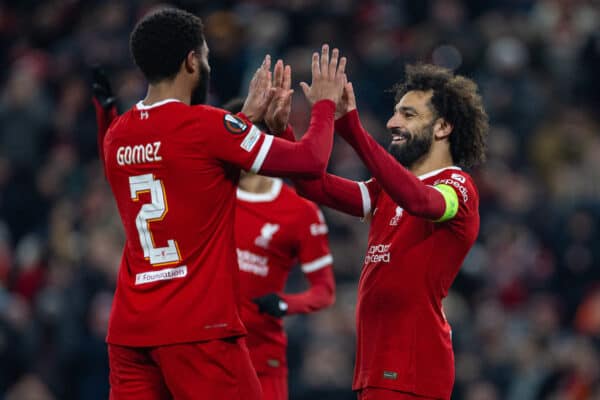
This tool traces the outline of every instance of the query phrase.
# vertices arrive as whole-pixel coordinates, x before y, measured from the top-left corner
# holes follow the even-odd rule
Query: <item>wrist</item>
[[[335,120],[335,131],[346,140],[355,136],[364,130],[361,125],[358,113],[356,109],[353,109],[343,115],[339,118]]]
[[[285,129],[285,125],[279,124],[275,122],[271,121],[265,119],[265,123],[270,133],[274,135],[279,136],[283,133]]]
[[[236,113],[236,116],[240,117],[243,120],[248,123],[250,123],[254,124],[254,121],[243,111]]]
[[[313,110],[318,109],[331,110],[333,115],[335,113],[335,109],[336,105],[334,101],[330,99],[320,99],[313,104],[312,109]]]
[[[242,109],[242,110],[239,114],[243,115],[245,118],[247,120],[254,124],[260,121],[261,119],[258,114],[254,111],[250,109]]]
[[[346,116],[350,113],[357,110],[356,109],[356,108],[347,109],[342,111],[338,111],[336,107],[336,109],[335,119],[336,121],[338,120],[345,117]]]

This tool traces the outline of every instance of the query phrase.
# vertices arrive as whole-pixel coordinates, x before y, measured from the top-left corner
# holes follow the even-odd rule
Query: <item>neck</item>
[[[448,167],[455,165],[454,164],[449,148],[449,144],[445,144],[439,143],[439,146],[433,145],[428,153],[411,165],[409,169],[414,175],[419,176],[423,175],[432,171]]]
[[[185,83],[178,73],[176,77],[170,80],[165,80],[149,85],[145,99],[144,99],[142,104],[149,105],[168,99],[176,99],[188,105],[191,105],[191,93],[189,89],[190,85]]]
[[[238,184],[239,188],[247,192],[259,194],[269,192],[271,189],[273,184],[273,180],[269,178],[263,176],[247,173],[245,173],[241,178]]]

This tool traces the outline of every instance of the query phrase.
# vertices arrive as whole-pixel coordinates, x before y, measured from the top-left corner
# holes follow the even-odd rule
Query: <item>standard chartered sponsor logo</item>
[[[237,249],[239,269],[243,271],[255,274],[261,276],[267,276],[269,271],[268,262],[268,257],[255,254],[249,251]]]
[[[138,285],[158,281],[164,280],[168,280],[185,277],[187,274],[187,267],[186,265],[175,268],[169,268],[156,271],[145,272],[136,274],[135,284]]]
[[[458,190],[458,192],[462,195],[464,203],[468,202],[469,198],[468,192],[466,188],[459,182],[453,179],[441,179],[434,182],[434,186],[440,184],[444,184],[452,186]]]
[[[391,245],[389,244],[380,244],[376,245],[373,245],[369,247],[367,254],[365,258],[365,264],[382,262],[389,263],[391,258],[389,250]]]

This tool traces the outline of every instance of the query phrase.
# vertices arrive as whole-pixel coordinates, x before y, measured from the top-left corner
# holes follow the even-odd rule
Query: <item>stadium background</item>
[[[487,165],[473,171],[481,196],[481,234],[444,304],[454,332],[457,371],[455,400],[600,399],[600,183],[600,142],[598,112],[600,104],[600,8],[595,0],[447,0],[413,1],[294,0],[284,1],[249,1],[191,1],[175,3],[203,17],[211,53],[211,105],[245,93],[249,77],[267,51],[292,65],[296,90],[292,120],[297,132],[305,130],[309,111],[296,82],[309,79],[310,53],[325,41],[339,47],[349,59],[349,76],[355,85],[363,122],[382,144],[387,142],[385,124],[393,108],[393,95],[384,92],[401,78],[404,63],[422,59],[446,66],[473,77],[480,86],[492,122]],[[128,54],[128,35],[135,21],[158,2],[57,0],[45,1],[0,1],[0,400],[107,399],[107,357],[103,343],[123,238],[113,201],[96,159],[95,120],[90,100],[89,67],[93,62],[106,66],[121,101],[121,111],[143,97],[146,89]],[[309,317],[288,317],[291,399],[355,399],[350,390],[354,348],[354,304],[368,227],[359,220],[326,210],[338,284],[337,301],[334,307]],[[329,170],[344,176],[361,180],[369,175],[347,145],[336,143]],[[293,275],[291,290],[303,288],[301,273]]]

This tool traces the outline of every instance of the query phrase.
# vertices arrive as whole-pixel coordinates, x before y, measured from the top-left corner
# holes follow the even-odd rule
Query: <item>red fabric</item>
[[[313,105],[309,128],[300,141],[294,142],[278,138],[274,138],[272,146],[259,172],[264,175],[277,176],[291,176],[316,178],[323,174],[327,166],[333,143],[333,132],[335,104],[332,100],[321,100]]]
[[[295,172],[301,175],[321,174],[331,149],[333,130],[333,101],[320,101],[313,108],[313,120],[304,140],[294,144],[275,138],[269,150],[265,144],[265,135],[240,117],[233,124],[228,112],[207,106],[188,106],[176,100],[140,110],[137,106],[113,122],[104,140],[105,169],[126,231],[126,241],[107,339],[110,343],[135,346],[147,346],[221,338],[245,333],[237,309],[239,298],[233,239],[234,194],[240,167],[247,170],[260,164],[260,150],[268,150],[261,172],[274,174]],[[148,262],[151,252],[167,262]],[[99,136],[107,124],[99,124]],[[132,177],[145,182],[130,183]]]
[[[296,140],[293,128],[292,126],[288,124],[286,127],[286,129],[278,136],[285,140],[292,142],[295,142]]]
[[[364,389],[357,393],[358,400],[436,400],[436,398],[430,397],[419,396],[414,394],[404,392],[385,389],[372,387]]]
[[[99,159],[102,165],[104,169],[104,149],[103,145],[104,137],[110,125],[114,119],[118,116],[116,106],[112,105],[108,111],[104,109],[96,98],[92,96],[92,100],[95,110],[97,126],[98,130],[97,135],[97,143],[99,155]]]
[[[239,287],[234,237],[235,194],[240,167],[248,168],[254,161],[266,135],[259,132],[252,147],[241,147],[248,136],[258,134],[248,124],[243,131],[225,129],[226,111],[206,106],[189,106],[174,100],[148,109],[134,108],[116,119],[111,126],[104,141],[107,176],[115,198],[126,235],[126,241],[120,268],[107,339],[109,343],[130,346],[150,346],[215,339],[244,334],[245,330],[238,315]],[[145,178],[145,183],[133,182]]]
[[[238,190],[235,230],[242,296],[242,319],[248,331],[247,343],[255,366],[259,374],[287,376],[286,351],[287,340],[283,327],[282,319],[259,313],[258,308],[252,299],[271,293],[278,293],[288,304],[288,314],[304,313],[318,310],[333,303],[334,299],[334,282],[331,264],[331,258],[327,237],[327,227],[319,210],[314,204],[300,197],[279,179],[275,179],[270,192],[266,194],[255,194]],[[309,289],[300,294],[288,295],[282,293],[289,274],[297,262],[306,270],[306,266],[317,269],[305,273],[311,285]]]
[[[110,400],[191,400],[200,398],[213,399],[262,400],[260,383],[254,370],[243,338],[239,338],[147,348],[134,348],[109,345],[110,388]]]
[[[454,361],[452,348],[451,329],[446,320],[442,308],[442,300],[446,295],[465,257],[474,243],[479,230],[478,195],[471,178],[458,168],[452,167],[435,172],[422,179],[425,185],[447,184],[456,190],[460,202],[458,214],[448,222],[436,223],[405,211],[384,191],[378,189],[378,180],[367,182],[372,204],[372,218],[366,255],[359,283],[357,309],[357,350],[353,389],[358,390],[370,387],[383,388],[449,400],[454,380]]]
[[[324,268],[314,272],[305,274],[310,284],[310,289],[296,294],[288,294],[280,293],[280,297],[288,304],[288,314],[308,313],[317,311],[332,304],[335,298],[335,281],[332,268]]]
[[[363,217],[363,204],[360,189],[356,182],[330,174],[324,174],[316,179],[294,179],[294,184],[299,194],[306,198],[325,206],[356,216]],[[285,131],[279,136],[283,139],[293,142],[296,140],[293,129],[289,124]]]
[[[262,400],[288,400],[288,388],[287,377],[267,375],[259,375],[259,380],[261,384],[263,395]]]
[[[347,179],[330,174],[324,174],[318,179],[295,179],[294,183],[299,193],[304,197],[317,203],[346,213],[352,215],[360,217],[364,217],[362,196],[358,183]]]
[[[354,149],[381,186],[394,201],[412,215],[434,220],[441,218],[445,211],[446,204],[442,194],[432,187],[425,185],[411,172],[405,168],[395,159],[366,132],[360,122],[357,111],[355,110],[336,121],[335,127]]]

